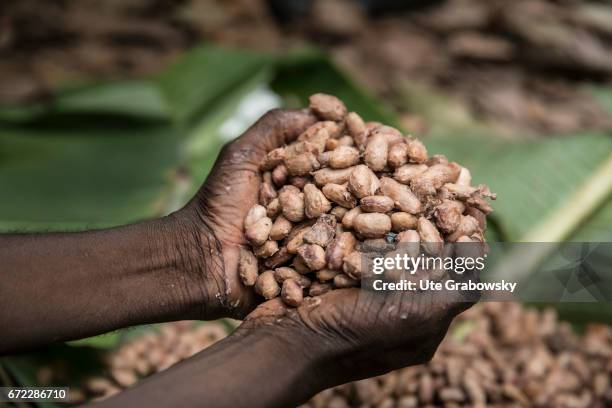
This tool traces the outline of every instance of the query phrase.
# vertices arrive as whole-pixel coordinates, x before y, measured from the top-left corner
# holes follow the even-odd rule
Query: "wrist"
[[[186,214],[180,211],[156,221],[153,241],[162,242],[163,264],[161,268],[166,270],[170,289],[174,292],[172,298],[176,309],[182,319],[213,319],[225,316],[226,305],[224,301],[225,283],[223,276],[223,258],[219,244],[211,230],[204,224],[198,223]]]

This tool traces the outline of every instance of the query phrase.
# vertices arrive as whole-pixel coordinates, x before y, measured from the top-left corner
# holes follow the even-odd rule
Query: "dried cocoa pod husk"
[[[383,238],[391,229],[391,220],[388,215],[379,213],[363,213],[356,216],[353,222],[353,228],[362,236],[366,238]]]
[[[354,207],[358,204],[354,196],[352,196],[345,185],[333,184],[328,184],[322,187],[322,192],[328,199],[341,206],[349,209]]]
[[[364,157],[365,164],[373,171],[383,171],[387,165],[388,151],[388,141],[384,134],[372,134],[368,139],[365,150]]]
[[[308,266],[310,270],[315,271],[319,270],[324,268],[326,264],[325,259],[325,250],[321,246],[314,244],[303,244],[298,248],[297,253],[300,259]]]
[[[296,187],[288,185],[282,188],[279,193],[279,199],[283,216],[288,220],[292,222],[299,222],[303,220],[305,215],[304,200],[303,193]]]
[[[380,183],[380,188],[383,194],[391,198],[394,202],[395,206],[398,210],[412,214],[419,214],[422,210],[422,204],[416,195],[406,186],[388,177],[382,177]]]
[[[399,233],[399,232],[411,229],[415,229],[417,226],[417,222],[418,218],[410,213],[404,212],[395,212],[391,214],[392,231]]]
[[[394,207],[394,201],[389,197],[382,195],[375,195],[371,196],[366,196],[360,200],[360,207],[363,212],[371,212],[386,213],[391,211]]]
[[[348,179],[348,189],[355,197],[360,198],[368,196],[375,195],[380,186],[379,180],[375,173],[366,165],[356,165],[354,168]]]
[[[254,286],[255,292],[260,295],[269,300],[278,296],[280,292],[280,287],[275,279],[274,275],[274,271],[270,270],[266,270],[259,275]]]
[[[304,235],[303,240],[306,243],[319,245],[324,248],[330,244],[335,235],[336,224],[337,222],[335,217],[329,214],[325,214],[320,216],[310,230]]]
[[[310,183],[305,185],[303,190],[304,196],[304,202],[305,214],[307,218],[317,218],[331,210],[331,204],[322,192],[313,184]]]
[[[297,282],[292,279],[287,279],[282,283],[281,296],[282,300],[286,305],[294,307],[298,307],[302,303],[303,299],[303,289]]]
[[[347,114],[347,109],[343,102],[334,96],[320,93],[309,96],[309,106],[316,116],[323,120],[342,121]]]

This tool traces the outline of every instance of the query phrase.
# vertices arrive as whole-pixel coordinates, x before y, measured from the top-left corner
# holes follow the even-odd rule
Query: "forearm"
[[[274,333],[282,328],[277,326],[246,332],[241,330],[211,347],[163,372],[143,381],[133,388],[97,405],[101,407],[143,406],[170,407],[202,407],[206,406],[225,407],[280,407],[297,406],[325,387],[320,369],[321,360],[313,357],[316,353],[309,353],[310,349],[298,331],[290,339]]]
[[[211,279],[214,263],[201,244],[194,245],[195,237],[187,224],[182,224],[172,217],[111,229],[87,232],[71,233],[0,235],[0,324],[3,334],[0,339],[0,354],[42,345],[52,342],[85,337],[136,324],[164,321],[179,317],[206,316],[215,317],[213,293],[216,282]]]

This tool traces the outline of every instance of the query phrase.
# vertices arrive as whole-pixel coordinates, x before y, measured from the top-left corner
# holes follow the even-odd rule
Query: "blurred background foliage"
[[[612,53],[604,41],[612,36],[612,8],[589,2],[521,1],[509,8],[500,1],[449,0],[428,8],[416,7],[386,15],[370,2],[316,1],[310,10],[288,9],[281,2],[236,1],[124,2],[51,2],[43,12],[30,1],[22,1],[0,12],[0,55],[7,57],[0,64],[0,216],[0,232],[73,230],[117,225],[166,214],[180,207],[204,180],[222,145],[242,132],[269,108],[305,106],[308,94],[324,91],[338,96],[367,120],[383,121],[423,138],[430,152],[441,153],[471,168],[476,183],[486,183],[498,194],[488,239],[504,241],[612,241]],[[114,348],[139,329],[96,337],[45,351],[45,355],[83,357],[91,348]],[[597,320],[612,322],[612,305],[563,304],[562,314],[574,321]],[[2,360],[18,383],[33,384],[37,355]]]

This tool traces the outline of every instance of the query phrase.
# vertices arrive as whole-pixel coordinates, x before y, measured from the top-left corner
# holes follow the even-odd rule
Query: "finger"
[[[316,118],[308,109],[298,110],[293,110],[273,109],[268,112],[253,125],[241,136],[229,145],[231,150],[240,151],[249,151],[253,158],[260,160],[270,151],[294,140],[305,130],[310,126],[316,122]]]

